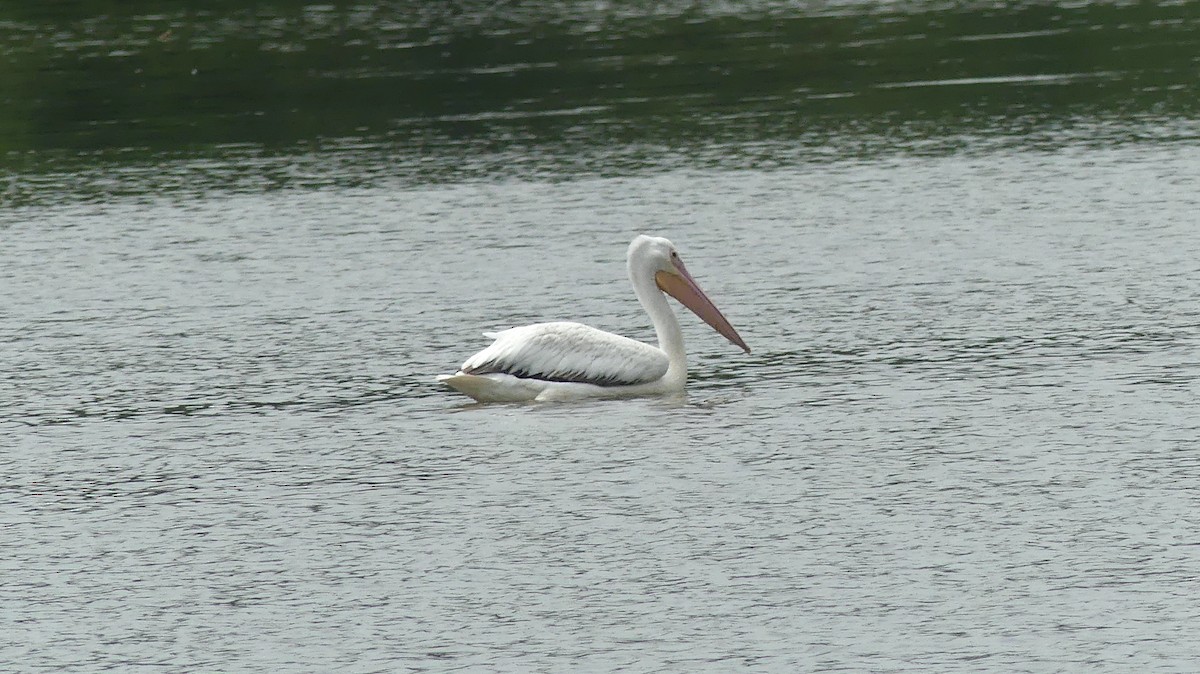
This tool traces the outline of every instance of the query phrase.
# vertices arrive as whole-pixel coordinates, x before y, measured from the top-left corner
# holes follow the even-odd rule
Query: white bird
[[[679,324],[663,293],[670,294],[731,342],[749,353],[750,349],[686,270],[673,244],[664,238],[641,235],[633,239],[627,251],[627,270],[637,298],[650,317],[658,337],[658,347],[573,322],[538,323],[483,335],[496,340],[488,347],[466,360],[456,374],[438,376],[438,380],[480,402],[562,400],[567,399],[653,395],[683,391],[687,376],[686,354]]]

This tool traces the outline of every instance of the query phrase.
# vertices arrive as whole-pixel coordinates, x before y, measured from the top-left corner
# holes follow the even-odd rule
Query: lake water
[[[462,7],[267,4],[257,9],[112,8],[85,2],[72,9],[0,9],[6,112],[0,114],[0,433],[0,660],[5,671],[1180,671],[1200,663],[1200,356],[1200,104],[1194,84],[1200,17],[1189,5],[791,4],[532,4]],[[486,344],[482,330],[566,318],[649,341],[654,335],[624,276],[624,248],[636,233],[666,235],[754,351],[747,356],[683,312],[692,373],[683,397],[554,404],[477,405],[433,382]]]

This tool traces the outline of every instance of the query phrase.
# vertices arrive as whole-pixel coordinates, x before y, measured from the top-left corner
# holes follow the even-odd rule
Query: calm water
[[[6,104],[0,125],[0,433],[0,660],[5,671],[1194,671],[1200,630],[1200,234],[1200,108],[1194,86],[1200,15],[1186,6],[722,5],[719,10],[636,4],[482,6],[444,15],[419,7],[271,5],[260,10],[157,8],[121,14],[82,6],[0,11]],[[475,405],[432,382],[485,344],[481,331],[543,319],[574,319],[649,341],[654,336],[624,277],[624,246],[641,231],[672,237],[694,273],[755,351],[745,356],[689,314],[683,317],[692,375],[685,397],[545,405]]]

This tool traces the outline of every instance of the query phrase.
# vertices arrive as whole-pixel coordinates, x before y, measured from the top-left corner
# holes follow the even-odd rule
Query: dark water
[[[1200,16],[1190,4],[648,4],[312,5],[112,5],[81,2],[0,8],[0,434],[0,661],[5,671],[1120,671],[1193,671],[1200,627],[1200,445],[1196,406],[1200,373],[1200,133],[1195,78]],[[755,351],[745,356],[689,316],[682,320],[693,367],[686,397],[549,405],[473,405],[432,383],[485,343],[480,331],[544,319],[575,319],[646,340],[653,336],[624,278],[623,248],[640,231],[667,235]]]

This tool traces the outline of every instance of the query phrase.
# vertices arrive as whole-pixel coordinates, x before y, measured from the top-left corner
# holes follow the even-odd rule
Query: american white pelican
[[[668,239],[641,235],[632,240],[627,253],[627,271],[638,299],[650,317],[658,337],[657,347],[574,322],[538,323],[483,335],[496,340],[488,347],[466,360],[456,374],[439,376],[438,380],[479,401],[535,401],[649,395],[683,391],[686,381],[686,357],[680,325],[662,292],[670,294],[731,342],[749,353],[750,349],[686,270],[673,244]]]

